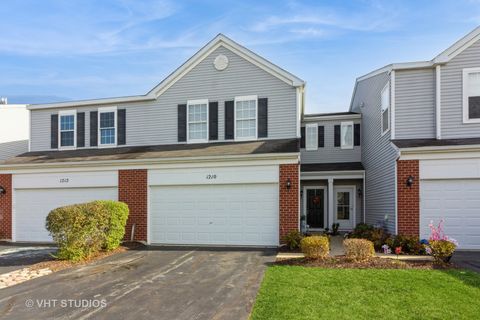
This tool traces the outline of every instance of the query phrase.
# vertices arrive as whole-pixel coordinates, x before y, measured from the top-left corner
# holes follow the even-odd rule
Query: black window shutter
[[[126,143],[126,109],[118,109],[117,112],[117,127],[118,125],[117,132],[117,136],[118,134],[117,140],[117,144],[120,145],[125,145]]]
[[[354,146],[360,146],[361,134],[360,124],[354,124]]]
[[[218,102],[209,102],[209,140],[218,140]]]
[[[77,147],[85,147],[85,113],[83,112],[79,112],[81,113],[77,113],[76,117],[77,119]]]
[[[324,132],[324,126],[318,126],[318,147],[319,147],[323,148],[324,146],[325,135]]]
[[[98,146],[98,112],[96,111],[91,111],[90,114],[90,145],[91,147]]]
[[[469,119],[476,119],[480,118],[480,96],[471,96],[473,97],[469,97]]]
[[[233,140],[234,138],[234,101],[225,101],[225,140]]]
[[[335,125],[334,128],[334,146],[336,147],[340,147],[340,140],[341,130],[340,125]]]
[[[301,127],[301,133],[300,148],[305,148],[305,127]]]
[[[51,148],[53,149],[57,149],[58,147],[58,114],[52,114],[51,117]]]
[[[179,104],[178,107],[178,142],[186,142],[187,140],[187,126],[186,122],[187,120],[187,105],[185,104]]]
[[[259,138],[263,138],[268,137],[268,98],[259,98],[258,101],[258,136]]]

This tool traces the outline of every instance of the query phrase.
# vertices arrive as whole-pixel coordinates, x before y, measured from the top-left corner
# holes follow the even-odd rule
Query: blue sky
[[[143,94],[147,92],[219,32],[223,33],[271,61],[307,81],[307,112],[326,112],[345,111],[348,106],[355,78],[384,65],[394,62],[429,60],[480,24],[480,0],[439,1],[260,1],[230,1],[130,0],[34,1],[17,0],[3,3],[0,7],[0,95],[9,97],[10,103],[35,103]]]

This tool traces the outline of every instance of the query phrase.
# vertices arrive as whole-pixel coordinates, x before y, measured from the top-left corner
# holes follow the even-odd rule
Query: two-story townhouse
[[[301,128],[301,180],[300,184],[301,204],[301,225],[303,231],[318,231],[332,228],[334,224],[338,224],[339,230],[352,230],[356,224],[364,221],[364,170],[361,157],[362,153],[361,138],[361,114],[352,112],[344,112],[342,113],[314,114],[304,115]]]
[[[44,226],[47,213],[55,207],[93,200],[110,199],[126,202],[130,209],[125,238],[160,244],[241,245],[277,246],[283,234],[299,228],[299,154],[300,120],[303,108],[305,82],[224,36],[218,35],[146,95],[35,105],[31,105],[31,151],[6,161],[0,168],[0,238],[16,241],[52,241]]]
[[[422,238],[428,238],[431,220],[436,224],[443,219],[447,235],[458,240],[460,249],[480,249],[480,28],[477,28],[430,61],[390,64],[357,79],[349,111],[362,114],[362,162],[365,169],[365,206],[367,223],[384,224],[394,233],[418,235]]]
[[[14,104],[0,103],[0,162],[1,162],[17,155],[27,152],[29,147],[29,123],[30,119],[29,112],[26,105]],[[3,101],[7,101],[5,98]]]

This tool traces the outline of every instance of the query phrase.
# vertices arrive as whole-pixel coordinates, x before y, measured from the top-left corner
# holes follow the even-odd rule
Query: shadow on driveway
[[[471,270],[480,273],[480,251],[456,251],[453,256],[452,258],[452,262],[459,266],[459,267]]]
[[[0,243],[0,274],[6,273],[29,266],[36,263],[53,260],[52,254],[57,250],[54,246],[50,245],[26,244],[16,244]]]

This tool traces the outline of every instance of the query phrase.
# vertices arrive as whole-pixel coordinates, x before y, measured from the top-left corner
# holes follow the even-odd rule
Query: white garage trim
[[[453,159],[431,160],[422,160],[419,162],[420,166],[420,179],[476,179],[480,178],[480,158],[471,158],[467,159]]]

